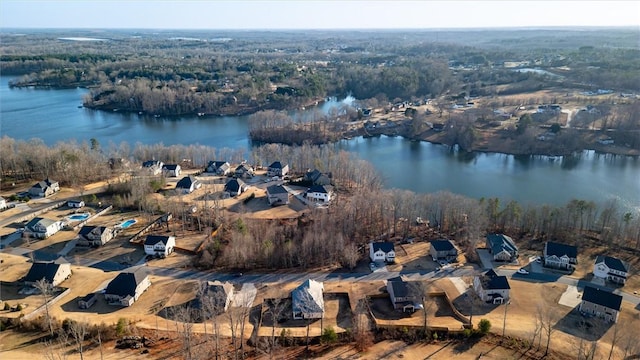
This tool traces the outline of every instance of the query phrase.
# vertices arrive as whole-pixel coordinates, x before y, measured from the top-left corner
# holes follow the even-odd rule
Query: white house
[[[67,206],[71,208],[81,208],[85,206],[85,202],[82,200],[71,200],[67,201]]]
[[[164,258],[173,252],[176,244],[174,236],[148,235],[144,241],[144,245],[145,253],[152,256]]]
[[[267,176],[271,177],[273,176],[277,176],[281,177],[287,175],[289,171],[289,166],[285,164],[284,166],[280,161],[274,161],[267,169]]]
[[[473,286],[476,293],[483,301],[495,304],[501,304],[509,300],[510,294],[510,287],[506,276],[498,276],[492,268],[484,274],[476,276],[473,281]]]
[[[176,190],[183,193],[188,194],[198,189],[202,186],[201,182],[191,175],[184,177],[176,184]]]
[[[245,163],[241,163],[238,167],[237,166],[234,173],[236,178],[250,178],[254,176],[254,168],[249,165]]]
[[[293,319],[320,319],[324,316],[323,283],[308,279],[291,292],[292,301]]]
[[[5,199],[2,197],[0,197],[0,210],[6,209],[8,206]]]
[[[630,264],[617,258],[606,256],[598,256],[595,261],[593,272],[594,276],[598,278],[610,281],[615,283],[625,285],[630,269]]]
[[[164,163],[160,161],[156,160],[151,160],[143,162],[142,167],[145,170],[150,174],[153,175],[157,175],[161,174]]]
[[[489,250],[493,257],[494,261],[513,261],[517,259],[518,255],[518,249],[514,242],[510,237],[503,234],[488,234],[486,237],[486,246]]]
[[[179,164],[164,164],[162,168],[163,175],[167,177],[176,177],[180,176],[181,172],[181,168]]]
[[[228,175],[231,171],[231,167],[229,163],[225,161],[209,161],[209,162],[205,170],[209,173],[214,173],[218,175],[223,176]]]
[[[25,227],[25,235],[30,236],[41,239],[44,239],[56,233],[62,229],[64,225],[62,221],[58,221],[45,218],[36,217],[27,223]]]
[[[266,192],[268,201],[271,206],[289,204],[289,194],[287,190],[281,185],[272,185],[268,187]]]
[[[143,269],[139,269],[134,272],[124,272],[117,275],[108,285],[104,293],[105,299],[110,305],[131,306],[141,296],[143,292],[147,290],[151,284],[149,277]]]
[[[549,267],[566,270],[574,270],[577,263],[577,247],[553,242],[546,242],[543,252],[544,260],[544,266]]]
[[[333,194],[332,187],[329,185],[313,185],[307,190],[306,195],[307,199],[318,202],[324,203],[328,203],[331,199]]]
[[[46,197],[51,195],[56,192],[60,191],[59,182],[51,180],[48,178],[35,184],[29,189],[29,194],[33,196]]]
[[[114,238],[116,234],[115,230],[113,228],[102,226],[88,226],[84,225],[80,230],[78,234],[77,246],[93,246],[97,247],[103,245]]]
[[[579,307],[580,313],[588,314],[602,318],[610,322],[616,322],[620,311],[621,310],[622,296],[590,286],[585,286],[582,297],[582,300]]]
[[[234,197],[239,195],[243,193],[242,192],[246,191],[248,187],[244,181],[240,179],[230,179],[225,185],[223,189],[223,192],[228,194],[230,197]]]
[[[60,258],[53,262],[34,262],[26,276],[22,279],[26,286],[35,286],[36,282],[44,279],[46,282],[55,287],[71,276],[71,264],[62,258]]]
[[[385,262],[392,263],[395,261],[395,257],[394,244],[390,242],[372,242],[369,244],[370,252],[370,257],[371,261],[376,262]]]

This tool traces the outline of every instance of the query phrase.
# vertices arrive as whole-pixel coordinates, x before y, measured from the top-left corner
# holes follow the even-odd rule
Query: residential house
[[[6,201],[7,200],[2,197],[0,197],[0,210],[3,210],[7,208],[8,206]]]
[[[305,173],[304,180],[311,183],[313,185],[331,185],[331,174],[325,174],[316,169],[312,170],[310,170]]]
[[[621,309],[622,296],[590,286],[585,286],[579,309],[581,313],[592,315],[602,318],[610,322],[617,322],[618,316]]]
[[[541,113],[556,114],[560,113],[562,108],[558,105],[539,105],[537,109],[537,113]]]
[[[483,274],[474,277],[473,284],[474,289],[477,294],[483,301],[495,304],[501,304],[509,300],[510,296],[510,287],[506,276],[500,276],[492,269]]]
[[[150,174],[153,175],[157,175],[161,174],[164,163],[160,161],[156,160],[149,160],[144,162],[143,161],[142,168],[145,170]]]
[[[610,281],[615,283],[624,285],[630,271],[630,264],[627,262],[614,257],[604,256],[598,256],[595,261],[593,272],[594,276],[598,278]]]
[[[288,174],[289,170],[289,166],[288,165],[284,165],[279,161],[274,161],[267,169],[267,176],[271,177],[274,176],[282,177]]]
[[[150,280],[146,272],[142,269],[139,269],[134,272],[123,272],[118,274],[108,285],[104,292],[105,300],[111,305],[130,306],[148,289],[151,284]]]
[[[179,192],[186,194],[192,193],[194,191],[202,187],[202,183],[193,176],[189,175],[182,178],[176,185],[176,190]]]
[[[91,293],[87,295],[78,300],[78,307],[81,309],[87,309],[91,307],[97,300],[97,298],[98,298],[96,293]]]
[[[289,194],[287,190],[281,185],[272,185],[267,188],[267,199],[270,205],[274,206],[277,205],[282,205],[289,204]]]
[[[146,254],[152,256],[164,258],[173,252],[176,245],[175,238],[174,236],[147,235],[144,242],[144,249]]]
[[[391,242],[369,242],[370,253],[370,257],[371,261],[376,262],[386,262],[391,263],[395,262],[395,255],[394,244]]]
[[[510,237],[503,234],[488,234],[486,237],[486,246],[493,257],[493,261],[515,261],[518,256],[518,249],[514,242]]]
[[[313,185],[306,191],[306,198],[313,201],[324,203],[329,203],[333,195],[333,188],[329,185]]]
[[[602,145],[611,145],[615,142],[613,138],[606,136],[602,136],[597,139],[597,142]]]
[[[30,195],[35,196],[43,197],[47,197],[59,191],[60,191],[59,182],[51,180],[48,178],[35,184],[28,191]]]
[[[181,170],[181,168],[179,164],[164,164],[162,168],[163,175],[166,177],[176,177],[180,176]]]
[[[85,206],[85,202],[82,200],[71,200],[67,201],[67,206],[71,208],[81,208]]]
[[[25,236],[34,237],[40,239],[44,239],[56,233],[62,229],[64,225],[62,221],[59,221],[45,218],[37,217],[27,223],[25,227]]]
[[[245,163],[241,164],[235,169],[234,176],[238,178],[250,178],[254,176],[254,168],[249,165]]]
[[[78,234],[78,238],[77,243],[78,246],[89,246],[98,247],[103,245],[114,238],[116,234],[115,229],[113,228],[102,226],[83,226],[80,230]]]
[[[210,300],[211,309],[214,313],[211,315],[218,315],[224,312],[226,312],[231,303],[234,296],[234,285],[228,282],[210,281],[204,282],[202,297]],[[200,309],[202,306],[200,296],[197,296],[190,304],[193,309]]]
[[[419,302],[415,295],[414,289],[411,289],[410,283],[405,281],[400,276],[392,279],[387,280],[386,289],[390,296],[391,301],[395,310],[400,310],[401,308],[403,312],[413,312],[424,307]]]
[[[574,270],[577,263],[577,247],[553,242],[546,242],[543,253],[544,266],[554,268],[565,270]]]
[[[229,174],[231,171],[231,167],[229,163],[225,161],[209,161],[209,162],[205,170],[208,173],[214,173],[221,176],[225,176]]]
[[[324,315],[323,283],[308,279],[303,283],[291,292],[293,316],[294,319],[321,319]]]
[[[71,276],[71,265],[64,258],[60,258],[52,262],[34,262],[26,276],[22,279],[25,286],[35,287],[37,281],[44,279],[48,284],[55,287]]]
[[[431,241],[430,248],[430,253],[434,261],[442,259],[449,261],[455,260],[458,255],[458,251],[455,247],[452,241],[445,239],[435,240]]]
[[[235,179],[230,179],[225,185],[223,191],[225,193],[232,197],[238,196],[248,189],[248,187],[244,181],[240,179],[237,179],[233,178]]]

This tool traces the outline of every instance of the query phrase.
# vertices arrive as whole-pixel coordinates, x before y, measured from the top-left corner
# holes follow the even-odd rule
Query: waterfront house
[[[276,176],[281,177],[287,175],[289,171],[289,167],[288,165],[284,165],[279,161],[274,161],[267,169],[267,176],[271,177]]]
[[[486,237],[486,246],[492,256],[494,261],[515,261],[518,256],[518,249],[514,242],[510,237],[503,234],[488,234]]]
[[[321,319],[324,315],[323,283],[309,279],[303,283],[291,292],[293,317],[295,319]]]
[[[63,258],[60,258],[52,262],[34,262],[26,276],[22,279],[25,286],[35,287],[37,281],[44,279],[48,284],[55,287],[71,276],[71,268],[70,263]]]
[[[447,239],[442,239],[440,240],[435,240],[431,241],[430,246],[430,254],[434,261],[444,259],[442,260],[451,261],[456,259],[458,255],[458,251],[455,247],[452,241]]]
[[[147,235],[144,242],[144,249],[146,254],[151,256],[163,258],[167,256],[173,252],[176,245],[175,236]]]
[[[45,218],[37,217],[26,223],[24,235],[26,236],[33,237],[40,239],[45,239],[61,230],[65,224],[62,223],[64,222]]]
[[[108,285],[104,292],[105,300],[111,305],[130,306],[148,289],[151,284],[150,280],[146,272],[142,269],[139,269],[133,272],[123,272],[118,274]]]
[[[181,193],[188,194],[198,189],[202,186],[201,182],[191,175],[184,177],[176,184],[176,190]]]
[[[250,178],[254,176],[254,168],[249,165],[245,163],[241,164],[237,167],[236,168],[234,172],[235,177],[240,178]]]
[[[115,237],[115,231],[113,228],[102,226],[83,226],[80,230],[78,234],[78,238],[77,243],[78,246],[89,246],[98,247],[104,245]]]
[[[229,195],[227,196],[233,197],[238,196],[247,190],[248,186],[246,184],[243,180],[234,178],[235,179],[230,179],[225,185],[223,191],[225,193]]]
[[[391,263],[395,262],[395,250],[393,242],[369,242],[370,256],[371,262],[386,262]]]
[[[577,247],[548,241],[545,244],[543,255],[544,266],[564,270],[574,270],[577,263]]]
[[[312,201],[323,203],[327,203],[331,200],[333,193],[332,187],[329,185],[313,185],[306,191],[306,198]]]
[[[181,170],[181,168],[179,164],[164,164],[162,168],[163,175],[166,177],[176,177],[180,176]]]
[[[224,176],[228,175],[231,171],[231,167],[229,163],[225,161],[209,161],[209,162],[205,170],[208,173],[213,173],[220,176]]]
[[[614,257],[606,256],[597,256],[593,269],[593,273],[595,277],[623,285],[625,284],[630,270],[630,264],[627,262]]]
[[[331,183],[331,174],[327,174],[323,173],[316,169],[312,170],[310,170],[305,173],[304,180],[312,184],[313,185],[330,185]]]
[[[28,191],[30,195],[35,196],[43,197],[47,197],[59,191],[60,191],[59,182],[51,180],[48,178],[35,184]]]
[[[281,185],[272,185],[267,188],[266,192],[267,194],[267,200],[271,206],[289,204],[289,194],[287,190]]]
[[[164,163],[160,161],[156,160],[150,160],[143,162],[142,167],[147,172],[152,175],[157,175],[161,174]]]
[[[590,315],[602,318],[610,322],[617,322],[618,316],[621,309],[622,296],[590,286],[585,286],[581,302],[579,306],[579,309],[581,313]]]
[[[483,301],[495,304],[502,304],[510,299],[510,287],[506,276],[500,276],[492,269],[483,274],[475,276],[473,282],[473,286],[476,293]]]

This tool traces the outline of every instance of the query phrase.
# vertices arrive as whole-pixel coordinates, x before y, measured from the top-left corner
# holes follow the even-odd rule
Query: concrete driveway
[[[492,269],[493,267],[493,258],[488,249],[477,249],[477,253],[484,269]]]

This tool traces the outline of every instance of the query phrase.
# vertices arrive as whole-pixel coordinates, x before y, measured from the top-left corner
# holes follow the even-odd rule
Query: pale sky
[[[413,29],[444,28],[521,27],[565,26],[640,26],[640,1],[555,1],[547,0],[529,1],[507,0],[499,1],[370,1],[307,1],[303,0],[277,1],[267,0],[245,1],[184,1],[62,0],[0,0],[0,28],[84,28],[95,29],[110,28],[163,29],[388,29],[408,28]]]

